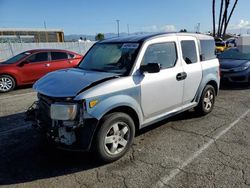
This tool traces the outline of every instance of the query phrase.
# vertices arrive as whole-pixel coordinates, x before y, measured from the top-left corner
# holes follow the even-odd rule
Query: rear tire
[[[8,75],[0,75],[0,93],[3,93],[8,92],[14,89],[16,85],[15,79],[12,77]]]
[[[213,110],[215,101],[215,90],[213,86],[211,85],[207,85],[204,89],[200,98],[199,104],[198,105],[195,109],[196,112],[200,115],[205,115],[209,113]]]
[[[127,152],[131,145],[133,141],[135,133],[135,129],[134,122],[130,116],[124,113],[119,112],[115,112],[107,115],[103,118],[102,124],[97,133],[93,147],[94,150],[98,158],[99,159],[103,162],[111,162],[117,160],[123,156]]]

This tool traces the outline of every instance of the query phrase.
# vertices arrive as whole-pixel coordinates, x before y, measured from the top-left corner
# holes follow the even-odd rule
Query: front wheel
[[[128,150],[132,144],[135,133],[135,127],[134,122],[130,116],[124,113],[118,112],[114,113],[113,113],[106,115],[103,119],[103,123],[97,133],[94,145],[94,149],[96,152],[97,156],[101,161],[106,162],[111,162],[116,160],[123,156]]]
[[[1,93],[8,92],[14,89],[16,84],[14,78],[8,75],[0,75],[0,91]]]
[[[213,109],[215,101],[215,90],[213,86],[209,85],[207,85],[204,89],[203,91],[198,105],[195,109],[197,113],[201,115],[205,115],[211,112]]]

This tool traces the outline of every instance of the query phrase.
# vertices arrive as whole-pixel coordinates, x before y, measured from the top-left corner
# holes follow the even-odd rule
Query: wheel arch
[[[214,87],[216,95],[218,95],[219,87],[218,89],[218,84],[215,82],[217,81],[211,80],[204,86],[210,85]]]
[[[102,118],[107,115],[112,113],[119,112],[124,113],[130,116],[134,122],[136,131],[138,131],[140,127],[140,122],[137,112],[132,108],[128,106],[120,106],[116,107],[110,110],[104,114]],[[100,122],[102,120],[101,118]]]
[[[203,84],[201,84],[199,88],[195,98],[194,97],[194,102],[195,100],[198,104],[199,102],[203,91],[207,85],[210,85],[214,87],[216,96],[218,95],[219,91],[219,86],[217,82],[214,80],[212,79],[208,81]]]
[[[13,78],[15,82],[15,87],[19,85],[18,80],[14,74],[8,73],[0,73],[0,76],[5,75],[9,76]]]

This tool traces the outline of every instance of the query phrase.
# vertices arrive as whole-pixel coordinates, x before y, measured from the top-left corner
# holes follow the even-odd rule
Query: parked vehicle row
[[[82,59],[82,55],[72,52],[64,50],[48,49],[41,49],[39,50],[30,50],[19,54],[5,61],[0,63],[0,92],[7,92],[14,89],[17,86],[29,84],[33,83],[40,78],[50,72],[53,71],[64,68],[69,68],[77,66],[81,59]]]
[[[222,81],[238,83],[249,83],[250,85],[250,50],[247,52],[242,51],[240,48],[231,48],[227,50],[221,54],[218,55],[219,61],[220,62],[221,78]]]
[[[234,37],[230,38],[229,38],[225,40],[224,40],[221,38],[215,38],[215,43],[216,47],[215,50],[216,48],[216,53],[219,54],[223,52],[227,49],[232,47],[236,47],[236,38]]]
[[[93,150],[101,161],[109,162],[119,159],[127,152],[131,145],[136,131],[153,123],[172,116],[192,108],[202,115],[210,113],[214,107],[215,99],[219,89],[220,79],[219,62],[214,53],[215,45],[213,37],[199,34],[177,33],[160,33],[123,37],[105,40],[94,44],[77,67],[69,69],[59,70],[48,74],[36,82],[33,87],[38,93],[38,99],[27,112],[27,119],[31,121],[33,125],[41,130],[43,135],[47,135],[48,139],[57,146],[65,149],[86,151]]]

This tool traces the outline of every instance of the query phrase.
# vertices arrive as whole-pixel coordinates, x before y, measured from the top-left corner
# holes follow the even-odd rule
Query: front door
[[[40,53],[33,54],[24,60],[25,63],[21,63],[22,65],[23,66],[19,66],[20,77],[23,83],[31,83],[37,80],[49,72],[50,68],[50,64],[48,61],[48,53],[46,52],[38,52]]]
[[[168,38],[164,38],[157,43],[158,40],[147,45],[145,51],[141,64],[158,63],[162,66],[160,72],[156,73],[145,73],[142,75],[141,88],[141,103],[144,116],[144,120],[146,120],[156,116],[165,114],[170,111],[176,108],[181,107],[182,103],[183,91],[184,82],[183,79],[177,79],[177,75],[183,72],[182,66],[178,56],[177,40],[175,37],[171,40]]]

